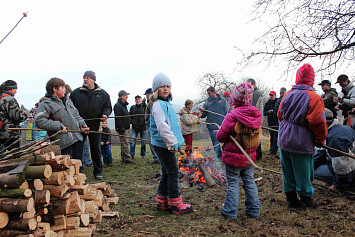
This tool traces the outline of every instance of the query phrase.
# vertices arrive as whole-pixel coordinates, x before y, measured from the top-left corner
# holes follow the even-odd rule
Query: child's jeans
[[[223,207],[222,208],[222,215],[229,219],[236,219],[237,217],[239,198],[239,187],[240,177],[242,180],[242,186],[245,192],[245,212],[247,216],[254,217],[259,217],[260,213],[259,201],[257,187],[254,180],[253,173],[253,166],[243,167],[236,167],[225,164],[226,172],[227,182],[227,190]]]
[[[154,145],[154,149],[158,156],[160,161],[161,166],[162,174],[157,192],[157,195],[163,196],[167,196],[170,198],[176,198],[180,196],[179,184],[178,183],[179,174],[179,170],[176,157],[175,155],[176,154],[171,152],[167,149],[155,146]]]
[[[103,159],[104,164],[112,164],[113,160],[112,157],[111,148],[112,147],[108,144],[104,145],[101,145],[101,152]]]

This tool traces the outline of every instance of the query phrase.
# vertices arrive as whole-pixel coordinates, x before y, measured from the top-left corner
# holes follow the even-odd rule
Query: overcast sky
[[[123,89],[131,93],[129,101],[133,105],[135,94],[143,95],[144,91],[151,86],[153,77],[160,72],[165,73],[172,80],[172,92],[174,96],[174,103],[183,105],[185,99],[198,99],[199,89],[195,84],[195,79],[207,72],[218,71],[237,81],[242,75],[262,79],[278,91],[281,86],[289,87],[293,83],[276,81],[273,74],[262,69],[251,68],[241,72],[234,70],[238,57],[234,46],[244,49],[250,49],[252,41],[266,30],[266,23],[256,22],[251,23],[252,1],[209,1],[203,0],[158,1],[154,0],[146,1],[80,1],[56,1],[27,0],[23,1],[8,1],[0,7],[0,40],[6,35],[22,16],[22,12],[28,12],[28,17],[22,21],[0,46],[0,74],[1,82],[10,79],[15,80],[18,84],[17,100],[28,108],[32,107],[45,92],[45,84],[51,77],[60,77],[74,89],[83,84],[83,73],[87,70],[96,71],[97,83],[110,94],[112,104],[116,103],[118,91]]]

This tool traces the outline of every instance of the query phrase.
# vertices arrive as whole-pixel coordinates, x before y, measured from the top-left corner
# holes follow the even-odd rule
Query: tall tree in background
[[[269,65],[275,62],[287,63],[282,75],[287,77],[289,73],[294,71],[302,61],[313,58],[317,58],[319,64],[316,69],[320,73],[322,78],[333,74],[337,68],[341,66],[346,68],[352,64],[355,57],[354,47],[355,45],[355,0],[302,0],[298,1],[286,0],[256,0],[254,5],[256,16],[254,20],[266,20],[271,26],[264,34],[255,41],[256,47],[252,52],[242,52],[244,56],[239,65],[243,67],[257,63],[265,62]]]

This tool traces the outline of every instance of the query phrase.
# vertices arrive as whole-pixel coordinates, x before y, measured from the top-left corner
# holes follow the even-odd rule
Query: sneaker
[[[103,180],[104,179],[103,175],[97,174],[99,175],[95,175],[94,178],[97,180]]]

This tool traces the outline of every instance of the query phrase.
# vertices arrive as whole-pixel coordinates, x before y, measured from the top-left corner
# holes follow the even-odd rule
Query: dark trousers
[[[278,151],[277,141],[278,139],[278,132],[270,131],[269,130],[270,134],[270,153],[274,155],[276,155]]]
[[[179,174],[179,170],[175,153],[170,152],[168,149],[163,148],[155,146],[154,145],[154,149],[159,158],[161,166],[162,174],[157,192],[157,195],[163,196],[167,196],[170,198],[176,198],[180,196],[179,181],[178,182]]]
[[[256,153],[257,153],[256,160],[261,160],[262,159],[262,155],[261,144],[261,142],[257,148]]]
[[[90,150],[91,154],[91,158],[93,165],[94,169],[93,172],[94,176],[98,175],[102,175],[102,169],[101,152],[100,147],[101,149],[101,134],[91,133],[87,134],[83,134],[83,142],[80,142],[80,146],[79,150],[81,153],[79,157],[82,161],[83,154],[83,150],[84,142],[87,136],[89,137]]]
[[[64,155],[69,155],[74,159],[78,159],[82,160],[82,154],[79,150],[81,146],[81,141],[79,141],[75,143],[66,148],[62,149],[61,150],[61,154]]]

